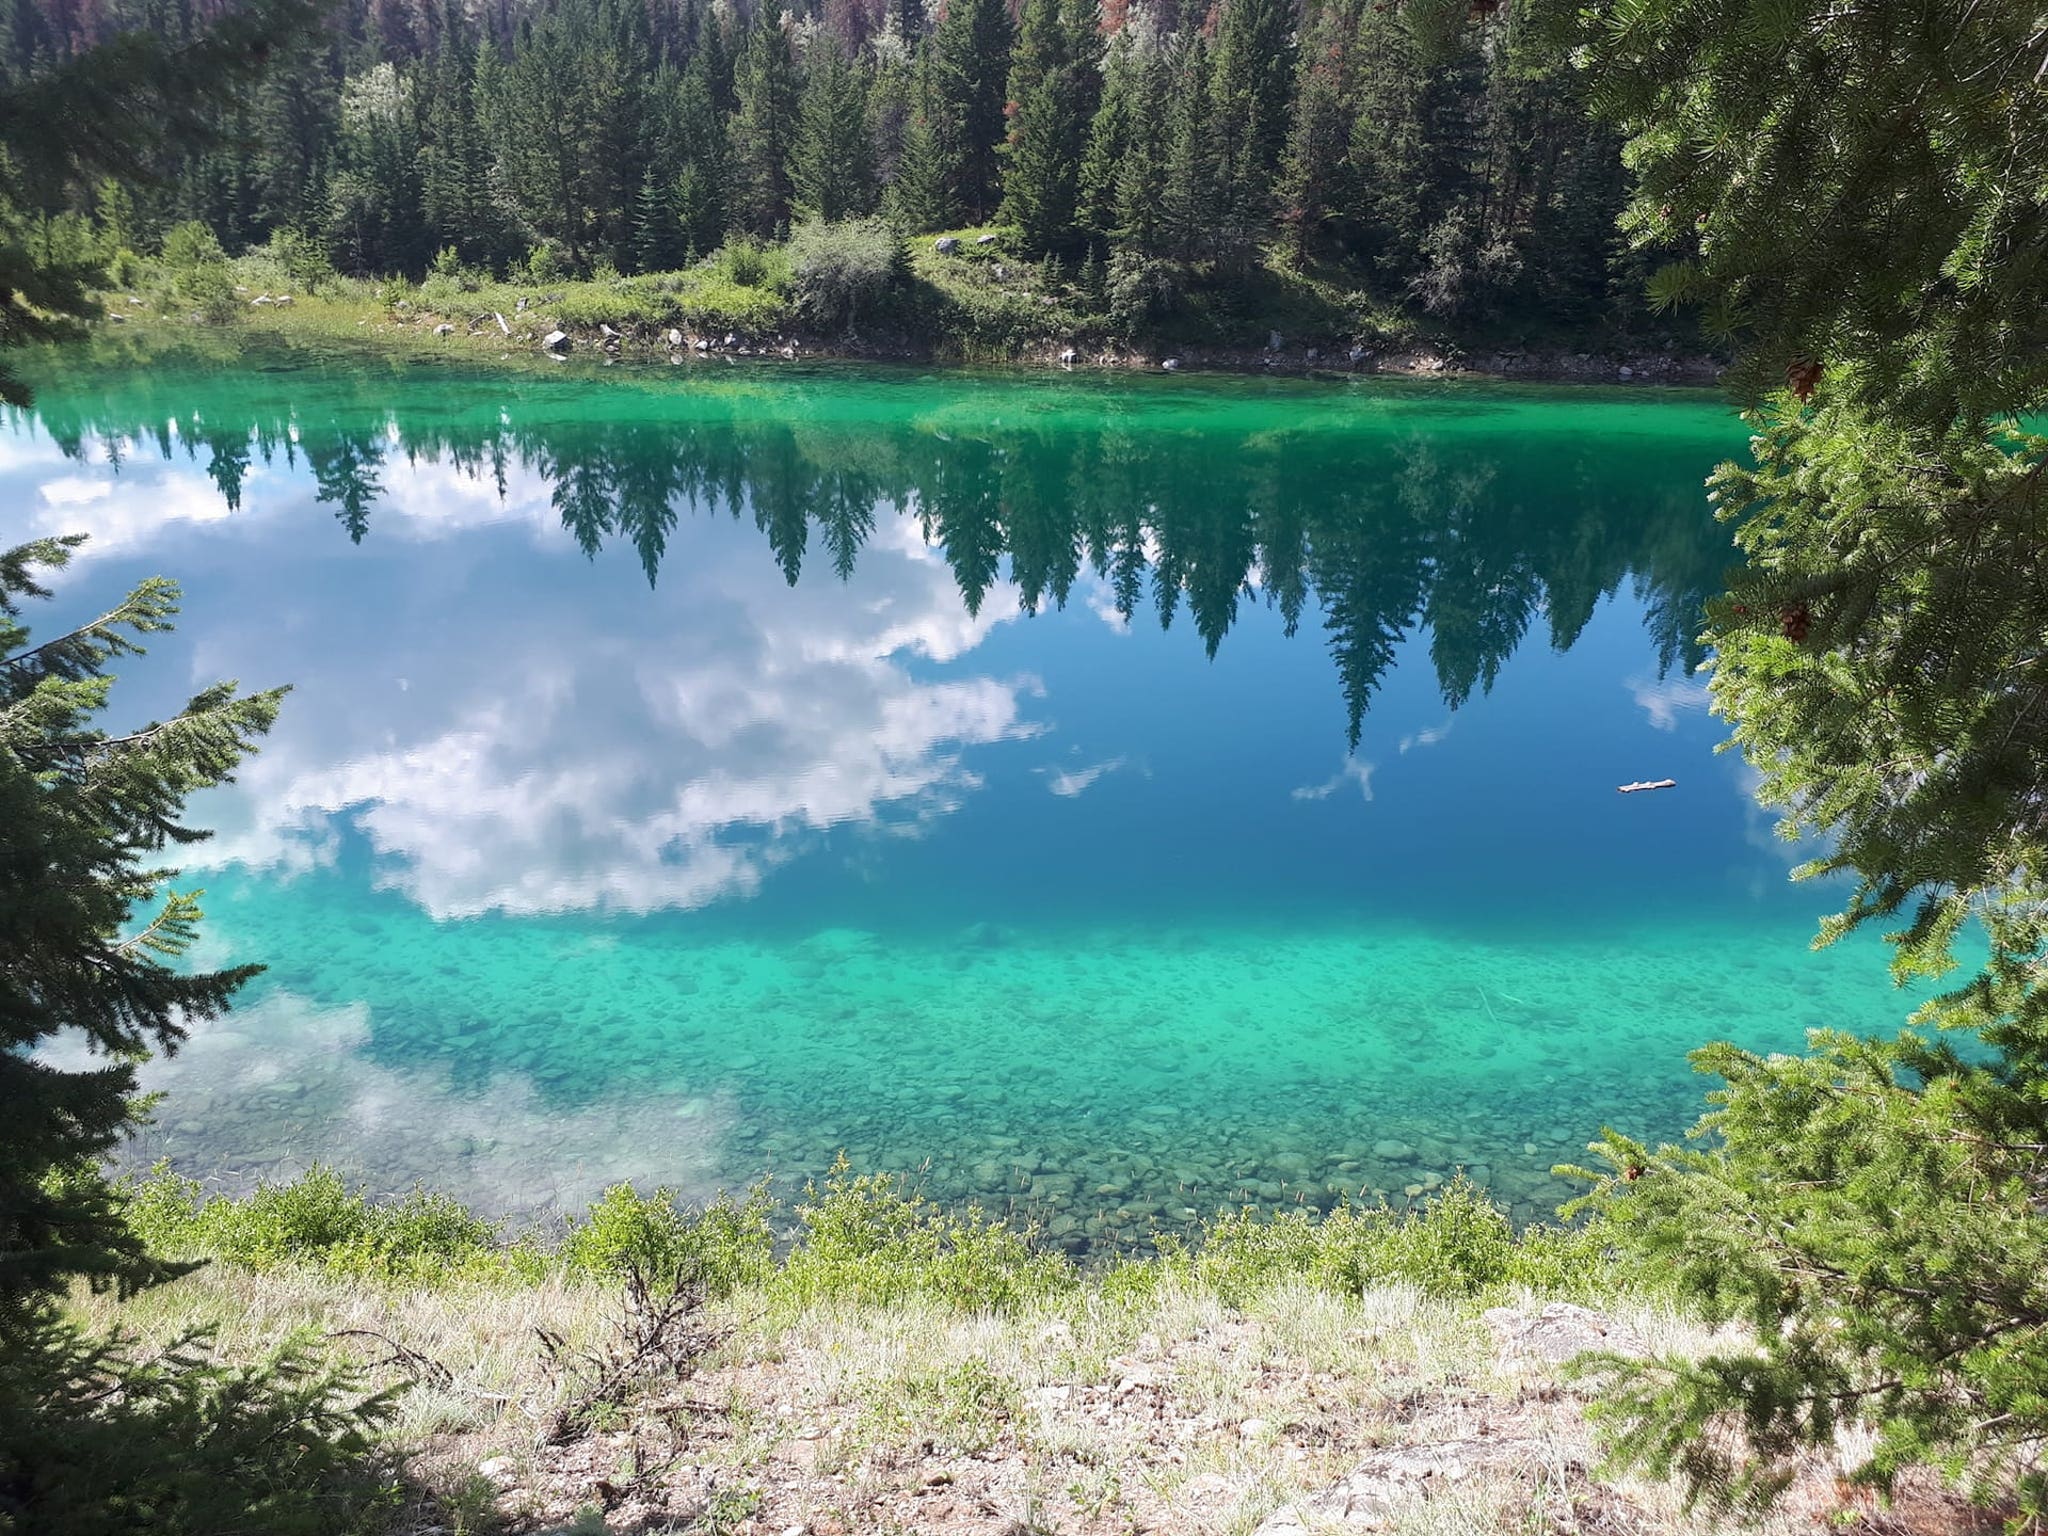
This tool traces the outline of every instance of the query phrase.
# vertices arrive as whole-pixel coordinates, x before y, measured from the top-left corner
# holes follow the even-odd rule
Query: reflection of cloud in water
[[[1357,784],[1362,800],[1369,802],[1374,798],[1371,780],[1375,767],[1372,762],[1350,757],[1332,778],[1320,784],[1296,787],[1292,792],[1292,798],[1298,801],[1320,801],[1328,798],[1348,782]]]
[[[1672,677],[1654,681],[1636,676],[1624,682],[1637,706],[1643,710],[1651,726],[1665,732],[1675,732],[1679,714],[1705,712],[1710,705],[1711,697],[1706,681],[1683,677]]]
[[[1074,770],[1043,767],[1037,771],[1047,777],[1049,791],[1056,796],[1066,798],[1078,797],[1103,776],[1123,768],[1127,761],[1123,755]]]
[[[394,469],[386,530],[427,528],[451,505],[460,523],[494,508],[500,522],[529,525],[542,552],[477,533],[455,554],[377,545],[358,583],[300,582],[291,625],[261,624],[262,603],[218,605],[194,661],[195,674],[294,679],[298,690],[263,752],[206,812],[221,834],[198,858],[291,872],[332,862],[343,823],[358,829],[380,862],[376,878],[439,916],[693,907],[750,891],[836,825],[913,833],[958,805],[981,781],[962,759],[966,749],[1038,733],[1022,704],[1043,690],[1030,677],[920,676],[914,670],[958,661],[1017,609],[1014,587],[999,586],[977,615],[966,612],[947,568],[907,516],[884,521],[850,580],[789,586],[758,551],[758,532],[730,519],[684,517],[656,589],[614,567],[614,595],[594,603],[563,578],[562,556],[582,564],[562,533],[543,480],[513,481],[506,503],[405,492],[415,482],[477,485],[448,468]],[[294,530],[277,527],[278,569],[250,579],[292,581]]]
[[[1439,726],[1424,729],[1402,737],[1398,744],[1398,752],[1403,755],[1415,749],[1431,747],[1439,743],[1449,735],[1456,721],[1452,718],[1446,720]]]
[[[565,1111],[547,1106],[529,1078],[514,1072],[493,1073],[479,1088],[458,1088],[434,1074],[397,1071],[368,1057],[369,1011],[361,1003],[326,1009],[289,994],[276,994],[242,1008],[221,1024],[200,1026],[176,1056],[152,1060],[141,1070],[144,1088],[165,1093],[154,1124],[136,1136],[125,1157],[139,1166],[168,1155],[182,1171],[234,1188],[294,1175],[319,1160],[386,1193],[425,1183],[493,1215],[578,1210],[610,1183],[626,1179],[667,1183],[696,1199],[719,1188],[718,1156],[736,1115],[728,1098],[668,1083],[660,1096],[637,1102],[629,1097]],[[87,1059],[77,1048],[51,1057],[65,1067],[84,1066]]]

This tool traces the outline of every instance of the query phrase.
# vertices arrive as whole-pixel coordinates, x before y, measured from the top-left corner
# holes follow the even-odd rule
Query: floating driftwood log
[[[1667,778],[1655,781],[1638,781],[1617,786],[1618,792],[1625,794],[1643,791],[1669,789],[1677,786],[1675,780]]]

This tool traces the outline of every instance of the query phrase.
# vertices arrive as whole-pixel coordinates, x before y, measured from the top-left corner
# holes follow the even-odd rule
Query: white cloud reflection
[[[1297,787],[1290,793],[1296,801],[1323,801],[1348,783],[1355,783],[1363,800],[1369,803],[1374,798],[1371,780],[1376,766],[1372,762],[1356,758],[1348,758],[1336,774],[1321,784]]]
[[[1705,681],[1684,677],[1673,677],[1655,681],[1634,676],[1624,683],[1636,705],[1643,710],[1651,726],[1661,731],[1674,732],[1681,714],[1705,712],[1712,701]]]
[[[1015,587],[1000,583],[970,615],[945,564],[912,520],[884,509],[848,583],[819,570],[791,589],[749,519],[680,513],[656,587],[650,592],[631,548],[606,549],[590,569],[562,526],[544,476],[513,464],[501,499],[492,480],[431,459],[389,459],[362,550],[350,550],[303,474],[252,474],[230,528],[200,551],[178,525],[228,518],[221,494],[200,469],[138,443],[122,467],[62,458],[54,444],[13,439],[0,478],[29,486],[35,532],[87,531],[90,555],[154,562],[158,547],[208,587],[206,621],[191,646],[193,678],[292,679],[296,691],[263,751],[205,812],[219,834],[188,861],[299,871],[333,861],[350,826],[376,854],[378,884],[404,892],[437,918],[595,909],[640,912],[744,896],[833,826],[915,831],[956,806],[981,783],[965,756],[972,748],[1037,734],[1026,702],[1043,691],[1034,678],[963,675],[956,664],[1019,609]]]

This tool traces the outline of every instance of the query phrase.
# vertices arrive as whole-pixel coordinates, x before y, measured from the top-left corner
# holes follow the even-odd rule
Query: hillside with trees
[[[257,92],[223,112],[210,147],[162,152],[146,187],[98,185],[73,199],[110,251],[156,252],[196,220],[228,254],[266,243],[304,270],[415,278],[432,270],[546,282],[681,270],[731,244],[775,243],[806,224],[879,216],[898,237],[996,224],[1046,292],[1061,284],[1132,331],[1173,315],[1192,294],[1252,305],[1269,272],[1315,272],[1342,291],[1455,328],[1538,323],[1561,335],[1640,323],[1643,264],[1615,229],[1628,188],[1615,134],[1589,113],[1584,82],[1556,47],[1506,9],[1454,0],[1395,6],[1370,0],[1104,0],[807,0],[792,9],[719,0],[347,0],[272,59]],[[15,6],[0,57],[15,75],[42,69],[125,27],[176,40],[201,23],[192,7],[117,0],[107,6]]]

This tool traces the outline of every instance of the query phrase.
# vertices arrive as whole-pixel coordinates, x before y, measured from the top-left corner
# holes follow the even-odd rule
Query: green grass
[[[282,237],[230,260],[190,239],[162,258],[116,253],[108,303],[132,320],[200,321],[229,333],[242,325],[393,350],[538,356],[542,337],[559,328],[585,346],[612,329],[626,347],[664,348],[668,331],[755,347],[796,335],[829,349],[974,362],[1046,359],[1071,346],[1089,355],[1201,353],[1245,364],[1261,356],[1276,332],[1296,363],[1311,346],[1334,364],[1348,347],[1563,351],[1654,346],[1673,337],[1622,337],[1525,315],[1459,330],[1369,288],[1356,265],[1321,260],[1297,267],[1272,247],[1241,271],[1157,261],[1079,265],[1037,262],[1020,255],[1013,229],[981,226],[907,238],[897,279],[878,300],[862,299],[846,323],[823,324],[806,314],[795,266],[806,244],[803,235],[784,246],[739,239],[683,270],[627,277],[602,269],[581,279],[528,271],[504,278],[463,266],[447,251],[422,282],[338,277],[309,244]],[[843,244],[857,229],[849,223],[826,230]],[[289,294],[287,306],[254,302]],[[942,255],[936,246],[950,236],[956,248]]]
[[[1611,1255],[1598,1226],[1515,1228],[1483,1190],[1459,1176],[1423,1205],[1399,1211],[1380,1205],[1344,1205],[1329,1213],[1220,1211],[1186,1243],[1170,1241],[1159,1257],[1117,1259],[1087,1267],[1040,1243],[1037,1231],[930,1201],[889,1174],[858,1175],[842,1160],[821,1184],[808,1185],[793,1207],[778,1202],[765,1185],[688,1210],[665,1188],[646,1193],[618,1184],[558,1234],[508,1233],[444,1195],[418,1189],[396,1199],[376,1199],[323,1166],[241,1196],[211,1194],[163,1165],[127,1185],[129,1219],[153,1250],[176,1260],[210,1260],[256,1272],[302,1267],[343,1279],[414,1286],[485,1282],[524,1286],[551,1277],[609,1285],[635,1267],[648,1277],[691,1276],[715,1299],[749,1291],[786,1316],[822,1305],[886,1306],[920,1300],[966,1311],[1004,1312],[1086,1291],[1113,1305],[1141,1304],[1168,1280],[1240,1307],[1280,1285],[1303,1284],[1354,1297],[1384,1284],[1407,1284],[1432,1297],[1483,1298],[1525,1290],[1590,1299],[1647,1288],[1645,1278]]]

